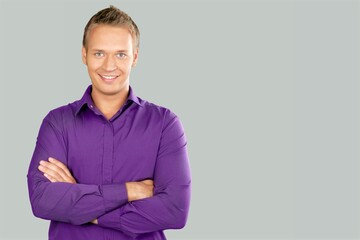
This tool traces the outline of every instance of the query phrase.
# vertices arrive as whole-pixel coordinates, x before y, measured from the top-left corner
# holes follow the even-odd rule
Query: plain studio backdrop
[[[90,17],[98,11],[112,4],[127,12],[139,26],[141,33],[139,64],[133,71],[130,81],[137,95],[144,99],[169,108],[179,116],[186,130],[193,180],[191,209],[187,225],[182,231],[165,231],[169,239],[360,239],[359,158],[359,59],[360,5],[358,1],[295,0],[209,1],[151,1],[145,0],[101,1],[50,1],[0,0],[0,156],[1,160],[0,239],[47,239],[48,221],[35,218],[32,214],[27,191],[26,174],[42,119],[52,109],[79,99],[90,82],[85,66],[81,63],[81,45],[83,30]]]

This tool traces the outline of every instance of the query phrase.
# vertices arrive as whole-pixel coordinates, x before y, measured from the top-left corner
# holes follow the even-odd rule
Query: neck
[[[95,105],[108,120],[118,112],[120,108],[124,105],[129,93],[129,87],[127,87],[127,88],[116,94],[110,95],[108,95],[100,93],[93,89],[91,95]]]

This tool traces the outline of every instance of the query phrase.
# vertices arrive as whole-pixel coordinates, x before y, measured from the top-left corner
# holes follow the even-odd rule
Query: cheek
[[[87,59],[87,66],[89,71],[94,71],[100,68],[102,63],[100,62],[102,61],[91,59]]]
[[[132,62],[130,61],[125,62],[123,63],[121,68],[124,70],[122,71],[126,71],[124,72],[130,73],[130,72],[132,68]]]

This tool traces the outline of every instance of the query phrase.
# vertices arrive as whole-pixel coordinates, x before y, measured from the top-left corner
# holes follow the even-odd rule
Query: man
[[[186,222],[189,208],[191,179],[184,132],[178,117],[168,109],[150,103],[136,96],[130,86],[129,81],[130,72],[138,60],[139,30],[131,18],[125,13],[112,6],[100,11],[91,18],[85,28],[83,40],[82,59],[87,68],[92,83],[80,100],[53,110],[45,117],[41,125],[34,152],[28,171],[28,185],[31,204],[34,215],[41,218],[51,220],[49,231],[49,239],[99,240],[104,239],[166,239],[163,230],[182,228]]]

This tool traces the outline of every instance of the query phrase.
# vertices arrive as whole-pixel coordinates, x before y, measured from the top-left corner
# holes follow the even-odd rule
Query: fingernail
[[[40,164],[43,165],[44,163],[43,159],[42,161],[41,159]]]
[[[51,163],[53,160],[53,158],[49,157],[48,159]]]

